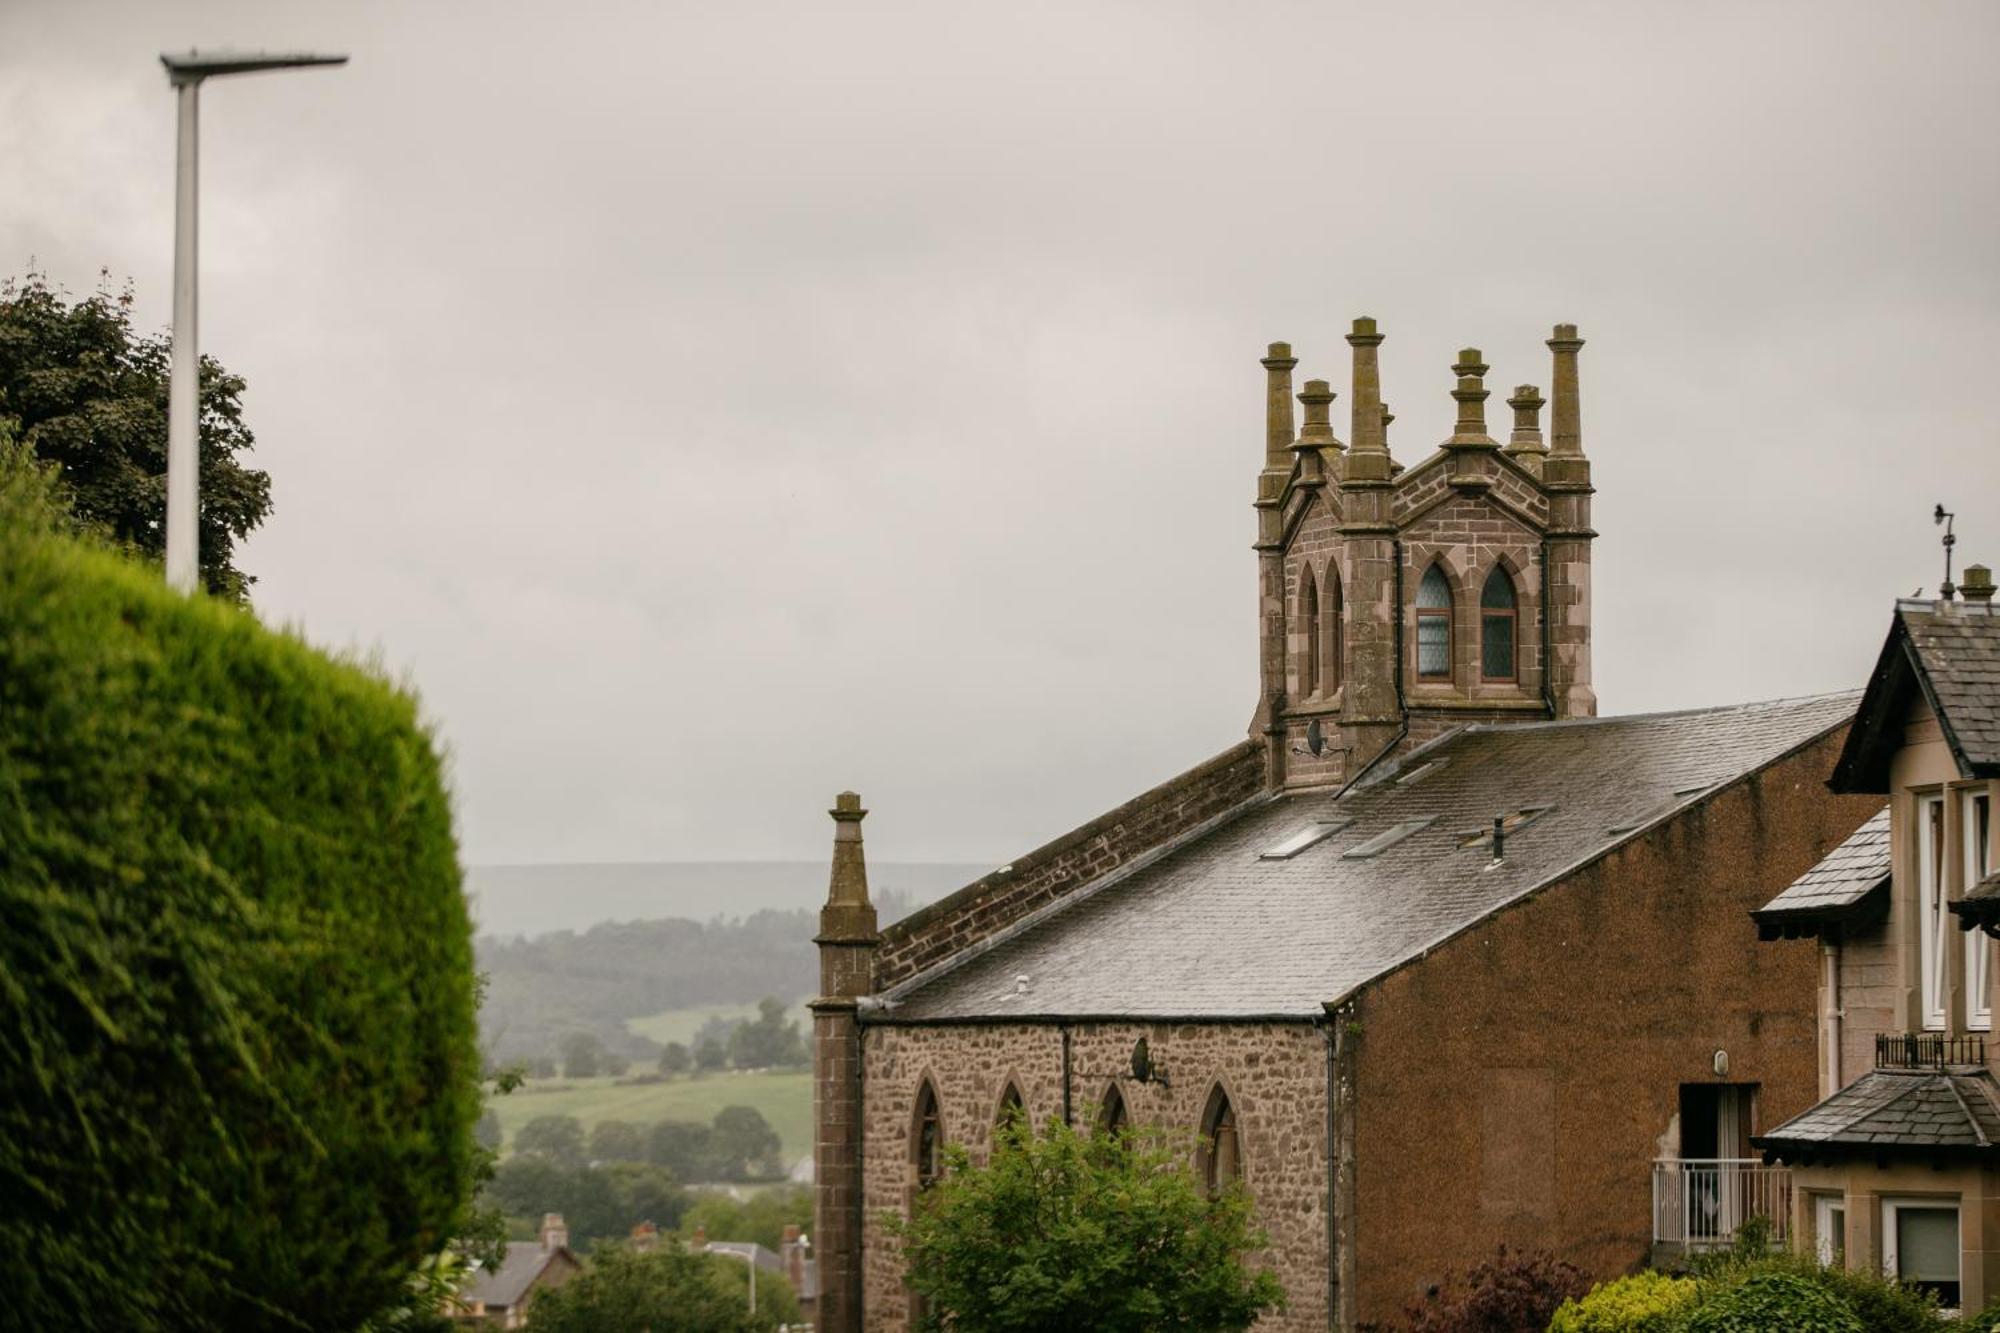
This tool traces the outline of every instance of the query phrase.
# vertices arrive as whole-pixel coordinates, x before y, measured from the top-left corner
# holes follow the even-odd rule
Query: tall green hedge
[[[439,758],[410,697],[368,671],[335,660],[227,605],[168,593],[155,570],[46,532],[0,502],[0,1250],[9,1255],[0,1324],[20,1328],[351,1328],[396,1297],[410,1269],[451,1235],[464,1207],[478,1105],[471,940]]]

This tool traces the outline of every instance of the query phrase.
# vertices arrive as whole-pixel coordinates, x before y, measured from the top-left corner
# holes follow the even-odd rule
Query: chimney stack
[[[550,1212],[544,1214],[539,1233],[541,1246],[546,1251],[568,1246],[568,1230],[561,1213]]]
[[[629,1243],[632,1250],[639,1253],[648,1253],[657,1248],[658,1230],[657,1225],[650,1221],[643,1221],[634,1225],[631,1230]]]
[[[1968,603],[1990,603],[1994,595],[1995,586],[1990,568],[1979,564],[1966,566],[1958,591]]]
[[[1550,448],[1547,469],[1548,480],[1561,483],[1588,483],[1588,465],[1584,455],[1581,429],[1577,355],[1584,343],[1573,324],[1557,324],[1547,344],[1553,354]]]

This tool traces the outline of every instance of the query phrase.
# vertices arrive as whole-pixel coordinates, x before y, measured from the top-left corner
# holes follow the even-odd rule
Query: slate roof
[[[1991,603],[1941,603],[1901,600],[1830,784],[1838,791],[1887,792],[1888,760],[1900,746],[1907,709],[1918,694],[1934,711],[1963,778],[2000,778],[2000,610]]]
[[[545,1248],[540,1241],[507,1242],[503,1262],[497,1270],[476,1269],[460,1295],[467,1301],[482,1301],[490,1308],[511,1308],[523,1299],[541,1273],[557,1255],[565,1252],[564,1247]]]
[[[1007,1018],[1313,1017],[1331,1002],[1726,784],[1845,723],[1858,696],[1851,693],[1706,710],[1563,722],[1468,726],[1421,748],[1335,801],[1333,793],[1291,793],[1265,799],[1138,870],[1082,887],[988,943],[889,990],[869,1021],[918,1022]],[[1489,831],[1495,815],[1548,807],[1507,839],[1504,861],[1462,841]],[[1313,823],[1353,821],[1285,860],[1259,857]],[[1347,855],[1396,824],[1426,819],[1431,823],[1370,858]]]
[[[1891,873],[1890,815],[1887,805],[1825,857],[1753,915],[1764,939],[1815,932],[1824,924],[1850,922],[1870,916],[1877,910],[1886,911],[1886,896]]]
[[[1896,1155],[1905,1151],[1930,1156],[1943,1152],[1987,1153],[2000,1143],[2000,1087],[1985,1069],[1954,1068],[1923,1070],[1873,1070],[1805,1112],[1751,1141],[1756,1147],[1787,1161],[1852,1154]]]

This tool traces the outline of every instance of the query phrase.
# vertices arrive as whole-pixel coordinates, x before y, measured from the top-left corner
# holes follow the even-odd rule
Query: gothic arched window
[[[1098,1129],[1109,1134],[1116,1134],[1128,1127],[1129,1119],[1126,1103],[1117,1084],[1113,1083],[1108,1088],[1101,1104],[1098,1119]]]
[[[1497,564],[1486,579],[1481,596],[1481,676],[1487,681],[1512,681],[1518,678],[1517,645],[1517,600],[1514,584],[1504,567]]]
[[[1311,567],[1308,563],[1302,567],[1299,588],[1299,616],[1303,653],[1300,670],[1300,691],[1302,696],[1310,696],[1320,688],[1320,611],[1318,591]]]
[[[1339,689],[1343,680],[1344,633],[1344,593],[1337,565],[1330,563],[1327,574],[1327,594],[1325,598],[1324,632],[1325,644],[1322,673],[1324,690],[1329,693]]]
[[[1417,594],[1417,675],[1420,680],[1449,680],[1452,676],[1452,596],[1449,583],[1440,565],[1433,564],[1422,577]]]
[[[1009,1125],[1018,1124],[1024,1133],[1029,1129],[1028,1120],[1023,1097],[1017,1085],[1010,1080],[1004,1089],[997,1108],[995,1121],[996,1129],[1005,1130]]]
[[[912,1155],[918,1187],[927,1188],[937,1180],[942,1172],[942,1132],[937,1095],[927,1079],[919,1088],[912,1142]]]
[[[1203,1152],[1202,1173],[1208,1192],[1216,1195],[1241,1177],[1240,1145],[1235,1115],[1227,1095],[1218,1085],[1211,1094],[1202,1125]]]

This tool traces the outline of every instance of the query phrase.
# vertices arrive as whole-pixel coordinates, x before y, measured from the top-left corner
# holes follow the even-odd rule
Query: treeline
[[[481,1015],[482,1044],[489,1063],[539,1063],[550,1070],[564,1059],[564,1040],[580,1033],[594,1037],[606,1054],[635,1064],[656,1065],[662,1046],[627,1029],[627,1020],[692,1006],[751,1003],[765,996],[797,997],[812,994],[817,986],[817,956],[812,941],[817,919],[813,912],[764,910],[741,918],[717,918],[705,923],[682,919],[606,923],[581,933],[566,931],[531,937],[480,937],[476,942],[477,963],[487,980]],[[911,904],[899,895],[885,894],[879,906],[884,921],[903,915]]]
[[[755,1182],[783,1177],[782,1141],[760,1112],[750,1107],[732,1106],[720,1109],[710,1123],[664,1120],[648,1126],[615,1120],[600,1121],[587,1132],[575,1116],[547,1114],[528,1121],[515,1135],[512,1154],[498,1164],[485,1187],[483,1201],[507,1216],[516,1232],[526,1237],[543,1213],[561,1212],[580,1250],[600,1240],[623,1238],[642,1221],[669,1230],[704,1226],[713,1239],[758,1239],[775,1249],[783,1224],[810,1217],[810,1192],[786,1188],[758,1195],[774,1200],[752,1208],[717,1192],[686,1189],[686,1182]],[[480,1137],[494,1150],[500,1149],[498,1121],[490,1114],[480,1124]]]

